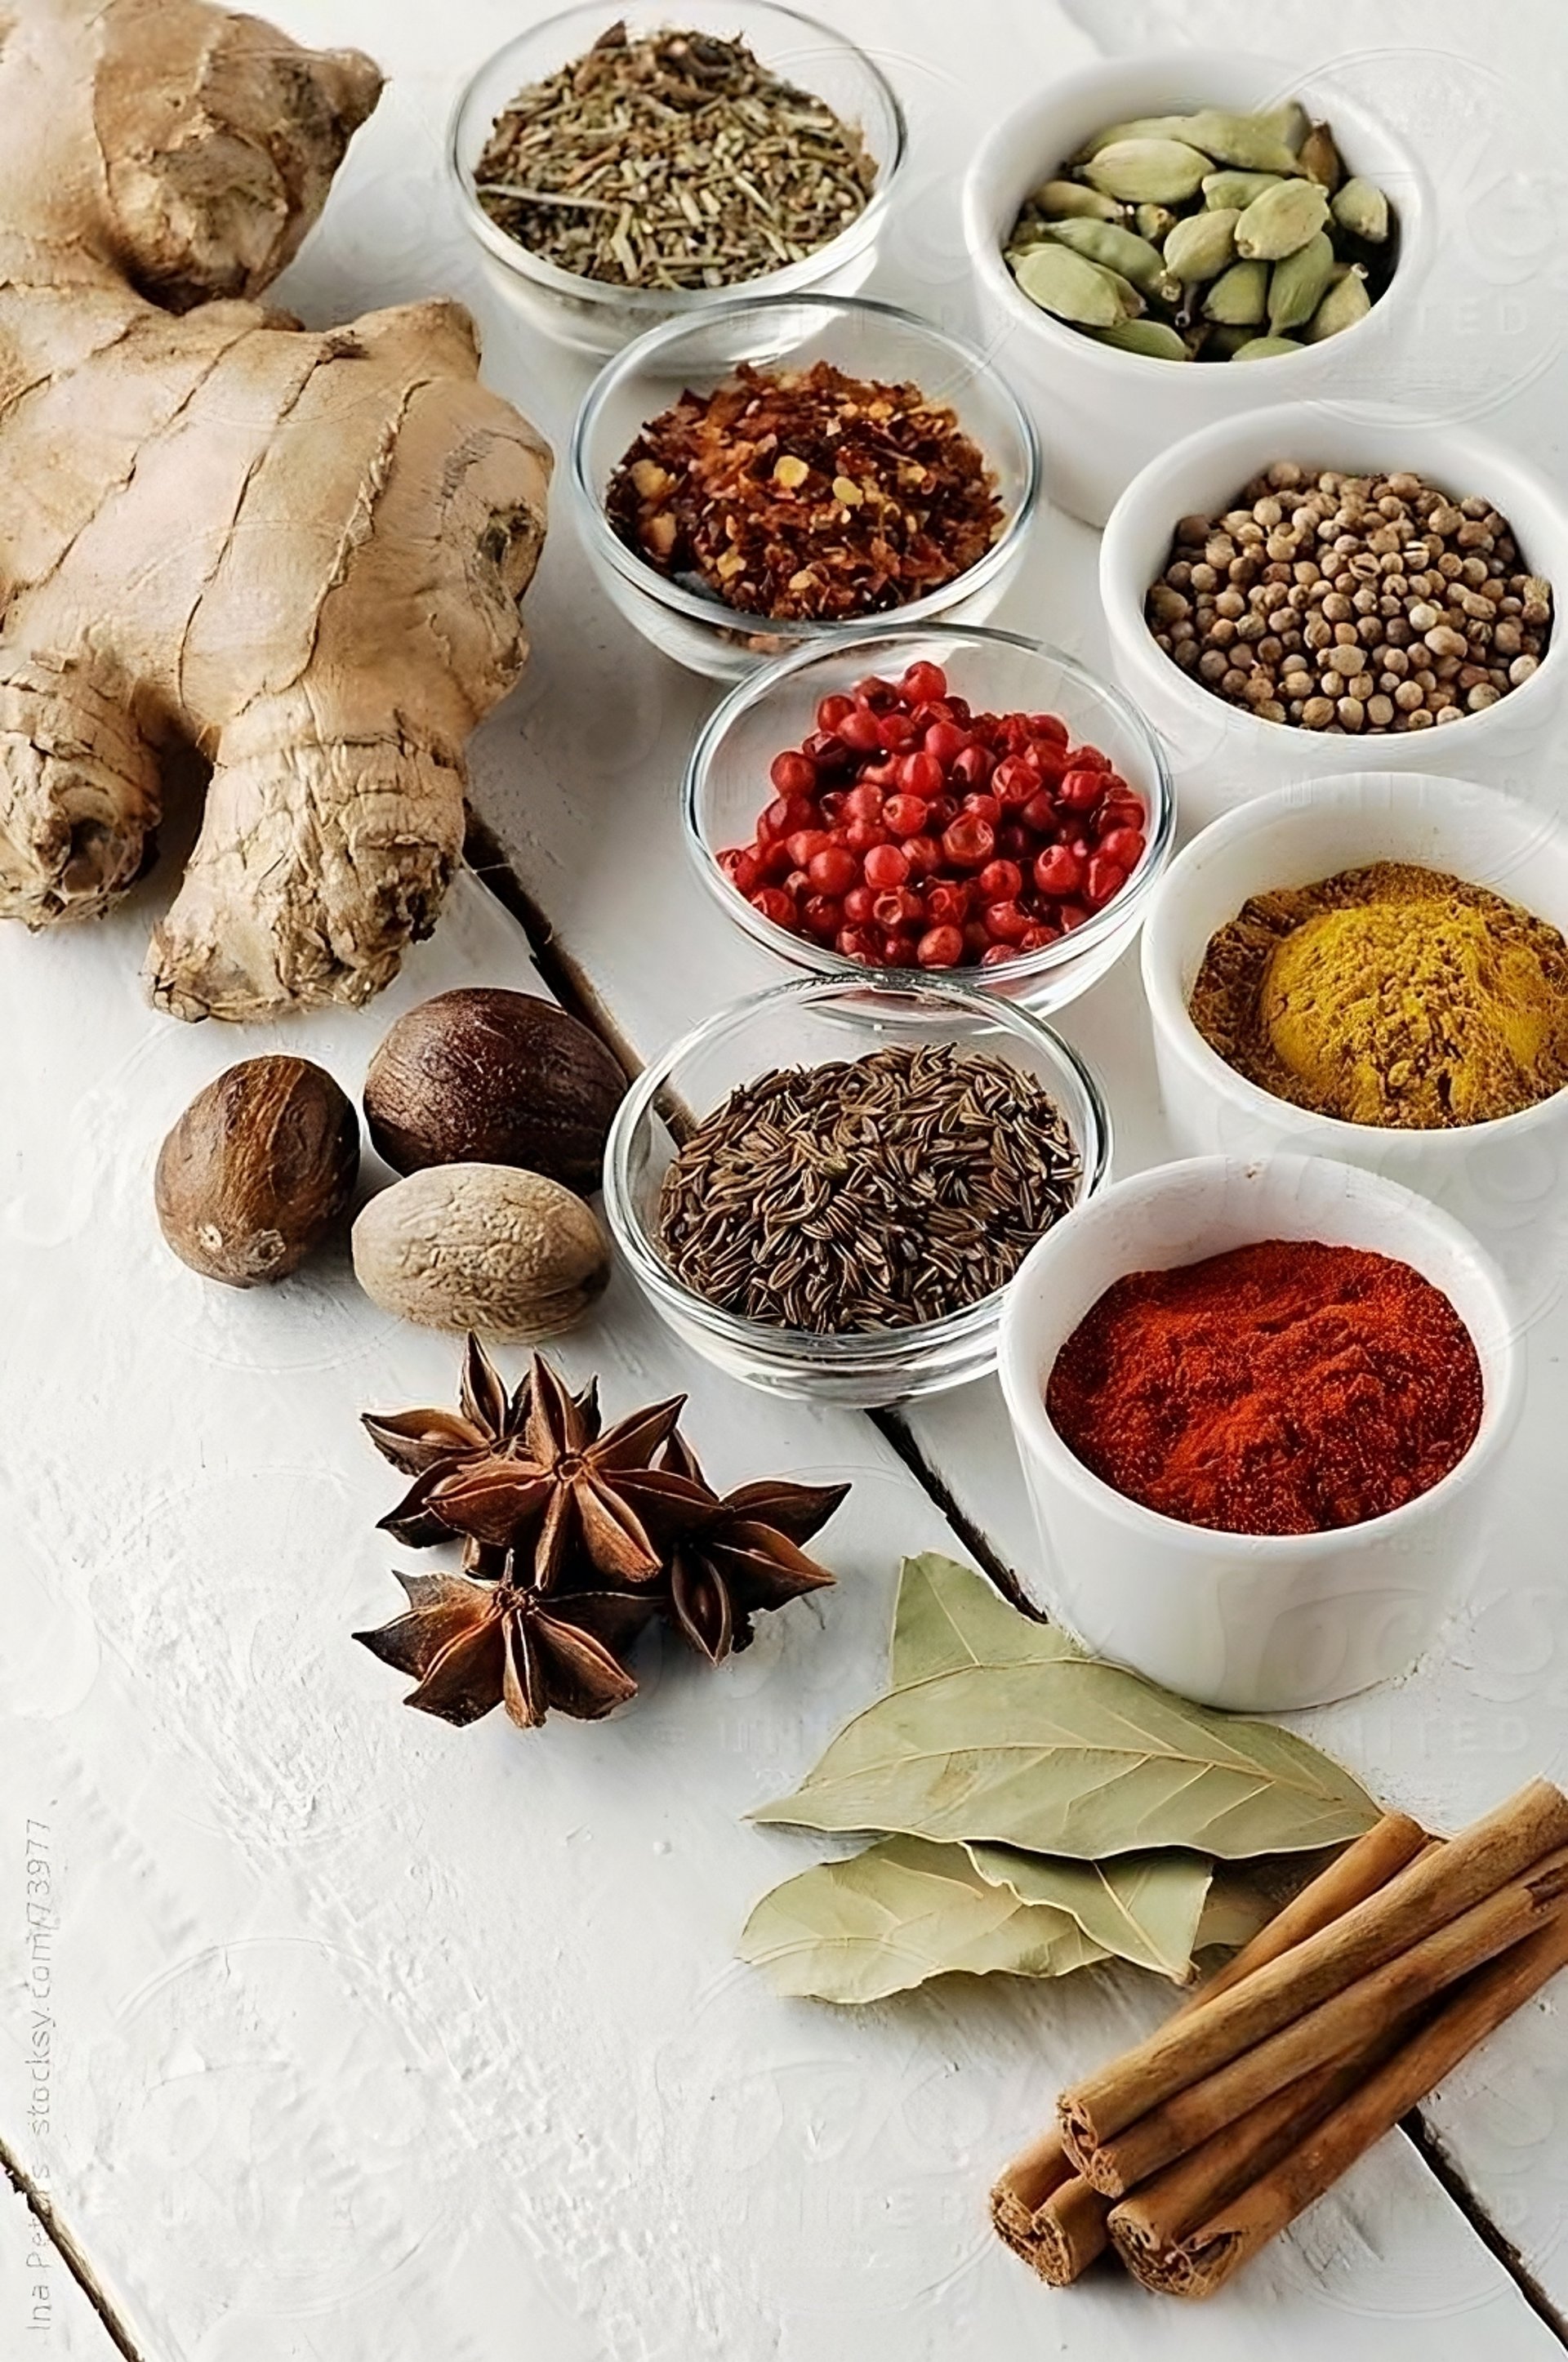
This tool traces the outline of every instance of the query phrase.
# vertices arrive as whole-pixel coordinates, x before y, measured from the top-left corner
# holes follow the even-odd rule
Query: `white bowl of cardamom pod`
[[[1432,255],[1434,200],[1423,166],[1401,137],[1339,80],[1297,72],[1276,60],[1193,49],[1097,64],[1052,83],[994,128],[976,155],[966,180],[962,213],[988,350],[1031,407],[1043,440],[1048,493],[1058,506],[1098,526],[1138,471],[1176,440],[1264,403],[1398,395],[1402,356],[1413,348],[1420,293]],[[1386,198],[1397,249],[1391,278],[1364,317],[1324,340],[1247,362],[1179,361],[1119,348],[1044,310],[1022,292],[1003,254],[1027,198],[1067,171],[1085,144],[1113,127],[1210,110],[1277,115],[1282,123],[1326,122],[1347,176],[1370,182]]]
[[[1251,1156],[1292,1151],[1367,1167],[1418,1192],[1460,1220],[1505,1269],[1524,1320],[1558,1290],[1568,1251],[1568,1089],[1557,1087],[1568,1036],[1568,965],[1538,929],[1568,937],[1568,826],[1537,807],[1467,778],[1370,768],[1333,779],[1299,782],[1239,809],[1196,836],[1160,881],[1145,922],[1141,955],[1164,1109],[1176,1153]],[[1416,902],[1394,924],[1339,896],[1300,893],[1375,865],[1409,866],[1438,877],[1401,882]],[[1443,889],[1444,878],[1484,890],[1510,909],[1464,904]]]

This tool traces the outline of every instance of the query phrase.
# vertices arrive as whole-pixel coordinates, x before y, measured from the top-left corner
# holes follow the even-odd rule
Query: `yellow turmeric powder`
[[[1190,1014],[1206,1041],[1240,1073],[1280,1098],[1353,1123],[1412,1130],[1456,1127],[1491,1120],[1533,1105],[1568,1085],[1568,944],[1555,928],[1489,890],[1415,864],[1378,863],[1299,888],[1256,896],[1210,940],[1191,997]]]

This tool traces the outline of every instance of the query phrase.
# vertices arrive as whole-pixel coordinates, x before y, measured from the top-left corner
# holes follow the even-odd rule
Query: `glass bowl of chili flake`
[[[947,624],[871,633],[787,657],[732,690],[699,735],[688,767],[683,802],[689,854],[729,919],[791,966],[830,976],[867,968],[953,972],[986,992],[1043,1010],[1064,1006],[1096,982],[1133,939],[1173,846],[1176,812],[1170,777],[1161,745],[1123,695],[1060,651],[1012,633]]]
[[[605,1151],[604,1209],[619,1253],[656,1312],[688,1348],[744,1383],[779,1396],[847,1407],[877,1407],[947,1390],[993,1371],[1008,1284],[1032,1242],[1095,1196],[1106,1180],[1111,1152],[1110,1113],[1098,1081],[1077,1052],[1031,1012],[942,977],[875,978],[855,971],[845,978],[796,977],[728,1005],[650,1060],[622,1102]],[[744,1102],[747,1120],[704,1165],[702,1238],[695,1259],[672,1247],[665,1228],[667,1183],[682,1149]],[[759,1317],[748,1288],[701,1291],[698,1266],[733,1264],[752,1258],[779,1317]],[[922,1081],[900,1085],[875,1118],[865,1097],[866,1065],[918,1059]],[[971,1062],[967,1100],[955,1107],[944,1079]],[[985,1252],[977,1251],[971,1222],[985,1224]],[[932,1286],[945,1308],[926,1308]]]
[[[615,606],[654,646],[689,669],[735,681],[780,657],[862,634],[880,621],[985,620],[1014,577],[1040,498],[1040,453],[1035,431],[1012,390],[978,348],[894,306],[852,296],[803,295],[733,302],[696,321],[671,323],[642,336],[602,370],[580,405],[571,440],[568,484],[591,562]]]

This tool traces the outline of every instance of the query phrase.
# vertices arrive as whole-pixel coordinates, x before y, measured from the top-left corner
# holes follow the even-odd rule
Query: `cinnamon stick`
[[[1354,2089],[1280,2159],[1196,2230],[1161,2245],[1130,2239],[1118,2249],[1138,2280],[1155,2291],[1192,2298],[1207,2297],[1325,2191],[1507,2017],[1568,1962],[1568,1905],[1560,1904],[1548,1926],[1471,1974],[1382,2067],[1365,2078],[1357,2070]]]
[[[1107,2233],[1120,2253],[1133,2248],[1156,2257],[1202,2225],[1219,2206],[1229,2202],[1297,2147],[1305,2135],[1356,2090],[1373,2070],[1408,2037],[1417,2021],[1406,2017],[1386,2030],[1365,2051],[1349,2063],[1318,2070],[1285,2087],[1173,2162],[1110,2208]]]
[[[1364,2055],[1381,2029],[1419,2008],[1463,1976],[1551,1923],[1568,1893],[1568,1847],[1562,1847],[1495,1893],[1227,2062],[1211,2075],[1189,2085],[1077,2161],[1094,2188],[1118,2198],[1301,2077],[1349,2062]]]
[[[1538,1780],[1460,1835],[1407,1865],[1387,1884],[1225,1992],[1205,1995],[1153,2036],[1060,2097],[1057,2118],[1067,2155],[1090,2181],[1099,2180],[1090,2161],[1117,2135],[1378,1968],[1395,1959],[1524,1873],[1554,1849],[1568,1845],[1568,1797],[1549,1783]],[[1265,2094],[1254,2089],[1247,2104]]]
[[[990,2206],[992,2224],[1002,2240],[1051,2287],[1066,2287],[1077,2280],[1110,2244],[1107,2223],[1110,2203],[1077,2172],[1054,2128],[1008,2166],[991,2191]]]
[[[991,2191],[992,2222],[1004,2241],[1051,2286],[1068,2286],[1106,2249],[1110,2202],[1077,2172],[1055,2128],[1007,2166]],[[1231,1987],[1377,1891],[1430,1842],[1418,1823],[1402,1814],[1391,1812],[1344,1850],[1181,2006],[1180,2015]]]

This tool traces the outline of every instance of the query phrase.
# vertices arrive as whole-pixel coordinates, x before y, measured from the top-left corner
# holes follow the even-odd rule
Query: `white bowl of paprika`
[[[1202,832],[1175,861],[1153,896],[1143,938],[1142,961],[1164,1111],[1176,1153],[1262,1155],[1278,1151],[1332,1157],[1372,1168],[1430,1198],[1466,1225],[1502,1264],[1527,1318],[1558,1287],[1568,1242],[1568,1089],[1554,1089],[1509,1113],[1431,1125],[1346,1120],[1276,1095],[1228,1063],[1196,1023],[1190,1006],[1210,943],[1253,901],[1375,864],[1417,865],[1485,889],[1568,937],[1568,825],[1537,806],[1463,778],[1370,768],[1331,780],[1304,781],[1238,809]],[[1448,1090],[1450,1069],[1463,1080],[1465,1008],[1447,999],[1463,979],[1463,945],[1439,943],[1440,910],[1421,972],[1406,983],[1419,1007],[1392,1011],[1387,1057],[1408,1051],[1419,1066],[1423,1031],[1430,1033],[1429,1064]],[[1498,943],[1495,1018],[1503,1032],[1518,1026],[1518,949]],[[1380,1025],[1394,983],[1367,970],[1361,977],[1362,1007],[1351,1013]],[[1562,1025],[1535,1054],[1560,1059]],[[1424,1099],[1421,1075],[1407,1078]]]
[[[1521,1391],[1521,1365],[1507,1292],[1485,1251],[1449,1216],[1386,1177],[1330,1160],[1282,1154],[1255,1160],[1210,1156],[1152,1169],[1110,1187],[1071,1215],[1031,1253],[1009,1291],[1000,1331],[999,1373],[1042,1544],[1036,1601],[1091,1650],[1196,1700],[1230,1710],[1280,1711],[1328,1702],[1404,1672],[1431,1644],[1474,1576]],[[1164,1440],[1121,1480],[1165,1499],[1228,1454],[1242,1481],[1292,1506],[1330,1478],[1322,1496],[1407,1492],[1397,1507],[1315,1530],[1236,1530],[1151,1508],[1091,1467],[1066,1438],[1052,1377],[1071,1339],[1081,1371],[1080,1326],[1130,1275],[1168,1274],[1268,1242],[1354,1251],[1388,1262],[1362,1267],[1304,1330],[1293,1418],[1280,1401],[1268,1308],[1240,1275],[1213,1280],[1200,1351],[1179,1328],[1140,1409]],[[1420,1431],[1426,1460],[1400,1474],[1401,1427]],[[1409,1352],[1413,1297],[1427,1344],[1413,1375]],[[1442,1438],[1455,1455],[1425,1490],[1408,1490],[1443,1459]],[[1125,1450],[1130,1428],[1106,1426],[1108,1450]],[[1351,1340],[1338,1356],[1325,1349],[1346,1322]],[[1233,1495],[1212,1514],[1235,1518]]]

